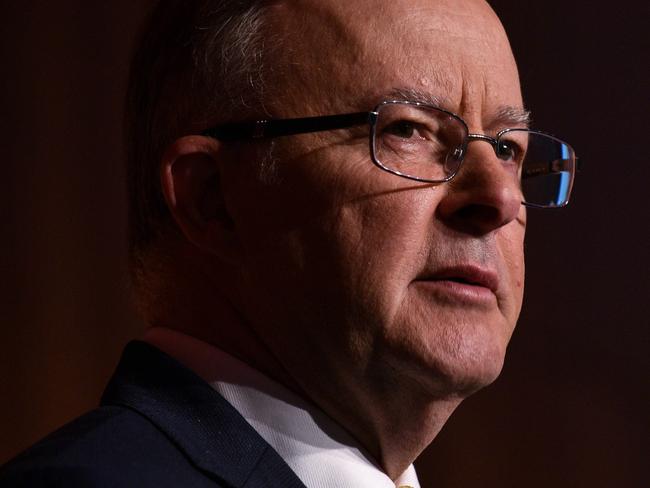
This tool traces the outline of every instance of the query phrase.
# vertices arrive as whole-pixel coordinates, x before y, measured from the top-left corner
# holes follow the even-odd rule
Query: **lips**
[[[427,274],[418,279],[423,281],[444,282],[456,283],[460,285],[478,287],[487,289],[494,293],[497,291],[499,283],[497,272],[479,266],[471,265],[458,265],[437,270],[433,273]]]

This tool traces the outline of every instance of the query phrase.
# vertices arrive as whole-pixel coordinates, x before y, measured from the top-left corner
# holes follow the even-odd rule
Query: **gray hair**
[[[265,51],[263,30],[267,0],[160,0],[153,9],[143,32],[132,62],[126,106],[127,162],[130,267],[136,291],[146,280],[148,261],[154,255],[162,236],[175,231],[160,188],[159,165],[164,149],[178,137],[196,132],[260,102],[262,88],[263,56]]]

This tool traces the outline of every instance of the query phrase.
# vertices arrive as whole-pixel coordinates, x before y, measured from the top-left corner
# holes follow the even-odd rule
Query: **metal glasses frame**
[[[465,121],[458,115],[442,108],[420,102],[403,100],[389,100],[377,104],[372,111],[332,115],[284,119],[265,119],[249,122],[228,123],[205,130],[202,134],[224,142],[231,142],[252,139],[262,139],[342,129],[368,124],[370,128],[370,150],[373,163],[383,170],[398,176],[417,181],[429,183],[445,183],[454,178],[461,169],[468,143],[476,141],[483,141],[489,143],[498,157],[498,144],[502,137],[508,133],[518,131],[522,131],[547,137],[567,146],[573,156],[573,164],[567,200],[561,205],[551,207],[527,202],[521,202],[526,206],[540,208],[560,208],[567,205],[570,197],[576,172],[578,168],[578,160],[572,147],[564,141],[546,133],[526,128],[508,128],[500,131],[493,137],[483,134],[471,133]],[[376,140],[376,125],[381,107],[392,104],[398,104],[409,105],[437,111],[445,114],[457,120],[465,129],[466,135],[464,139],[458,167],[449,175],[443,179],[434,180],[406,174],[385,166],[376,156],[375,152]]]

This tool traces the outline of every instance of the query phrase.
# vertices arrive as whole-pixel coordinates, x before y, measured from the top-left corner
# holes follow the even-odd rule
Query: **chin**
[[[443,380],[449,394],[456,394],[463,397],[468,396],[493,383],[499,376],[503,367],[504,361],[503,356],[490,355],[482,357],[474,357],[459,361],[456,359],[443,370]]]
[[[424,326],[415,326],[409,333],[401,334],[395,339],[392,357],[390,362],[394,369],[410,377],[430,395],[440,397],[465,397],[487,386],[496,380],[502,370],[509,336],[502,321],[479,321],[475,320],[463,321],[446,320],[435,324],[428,323]],[[400,329],[403,333],[409,328]]]
[[[504,363],[507,343],[499,334],[495,334],[494,330],[486,327],[478,330],[467,331],[463,334],[456,335],[451,347],[440,348],[433,348],[429,363],[433,368],[431,374],[438,377],[447,390],[448,394],[457,394],[461,396],[467,396],[493,383],[501,373]]]

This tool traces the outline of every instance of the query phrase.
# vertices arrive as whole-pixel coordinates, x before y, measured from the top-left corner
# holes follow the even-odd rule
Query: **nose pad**
[[[445,171],[447,175],[451,175],[457,172],[465,156],[466,148],[462,146],[458,146],[452,151],[448,154],[445,163]]]

